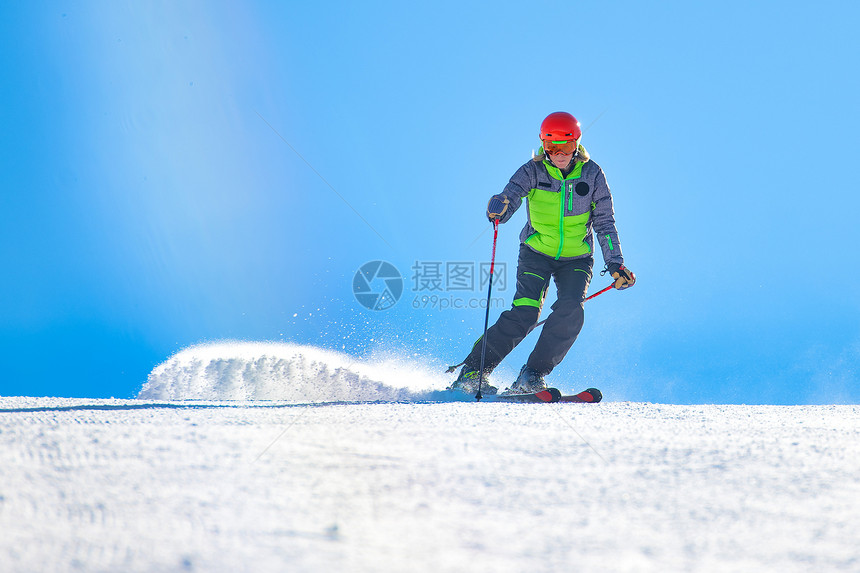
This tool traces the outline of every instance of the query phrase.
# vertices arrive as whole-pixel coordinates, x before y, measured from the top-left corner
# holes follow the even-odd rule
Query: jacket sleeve
[[[509,206],[505,214],[499,222],[504,223],[508,221],[518,209],[521,205],[522,199],[528,195],[530,191],[536,184],[536,176],[534,166],[530,162],[525,164],[516,171],[502,192],[502,194],[509,199]]]
[[[595,188],[593,196],[594,205],[593,214],[593,227],[601,248],[605,265],[613,263],[623,264],[623,257],[616,227],[612,196],[604,174],[602,168],[597,174],[595,181]]]

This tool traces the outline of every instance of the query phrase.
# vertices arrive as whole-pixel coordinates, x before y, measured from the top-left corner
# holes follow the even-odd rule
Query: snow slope
[[[0,571],[323,571],[598,571],[860,571],[860,406],[684,406],[613,402],[596,404],[344,403],[342,396],[378,387],[382,395],[407,400],[424,390],[396,386],[324,354],[245,360],[235,356],[205,361],[201,349],[178,355],[154,371],[138,401],[0,397]],[[269,392],[294,392],[274,400],[224,401],[213,397],[257,395],[249,380],[261,380]],[[329,390],[302,401],[295,387],[299,380]],[[289,365],[293,374],[279,382],[263,372]],[[247,375],[213,374],[228,362]],[[189,400],[192,387],[203,399]]]

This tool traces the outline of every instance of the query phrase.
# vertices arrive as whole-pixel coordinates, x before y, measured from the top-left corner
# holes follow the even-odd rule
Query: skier
[[[538,322],[551,277],[557,286],[557,299],[534,348],[516,380],[506,393],[533,393],[546,388],[545,378],[563,359],[581,331],[584,320],[583,300],[592,276],[594,242],[593,232],[597,233],[606,269],[615,280],[614,288],[623,290],[635,284],[635,275],[625,267],[615,224],[612,197],[603,172],[580,143],[581,126],[574,116],[565,112],[554,112],[546,117],[540,127],[541,147],[535,157],[517,170],[501,193],[490,197],[486,217],[506,223],[520,206],[523,198],[527,198],[527,221],[520,235],[516,291],[512,305],[487,332],[482,393],[495,394],[498,389],[487,382],[487,376],[530,332]],[[462,364],[462,368],[451,388],[473,393],[477,391],[483,343],[480,338]]]

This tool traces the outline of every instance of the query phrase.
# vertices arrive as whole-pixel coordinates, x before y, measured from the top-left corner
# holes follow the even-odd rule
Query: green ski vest
[[[546,160],[544,165],[552,178],[560,181],[560,190],[556,191],[532,188],[527,196],[527,200],[530,223],[534,231],[524,242],[539,252],[557,259],[575,257],[591,253],[591,248],[585,240],[588,231],[588,224],[591,214],[591,209],[581,214],[574,214],[574,199],[576,180],[581,177],[583,162],[577,162],[569,175],[565,178],[559,169]]]

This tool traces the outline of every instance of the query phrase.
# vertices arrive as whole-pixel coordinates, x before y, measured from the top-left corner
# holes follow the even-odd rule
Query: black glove
[[[619,290],[623,290],[632,286],[635,284],[636,280],[635,274],[624,266],[623,264],[615,263],[607,264],[607,270],[615,280],[614,287]]]
[[[498,194],[491,197],[488,203],[487,210],[487,217],[491,222],[497,219],[502,219],[508,208],[510,200],[503,194]]]

